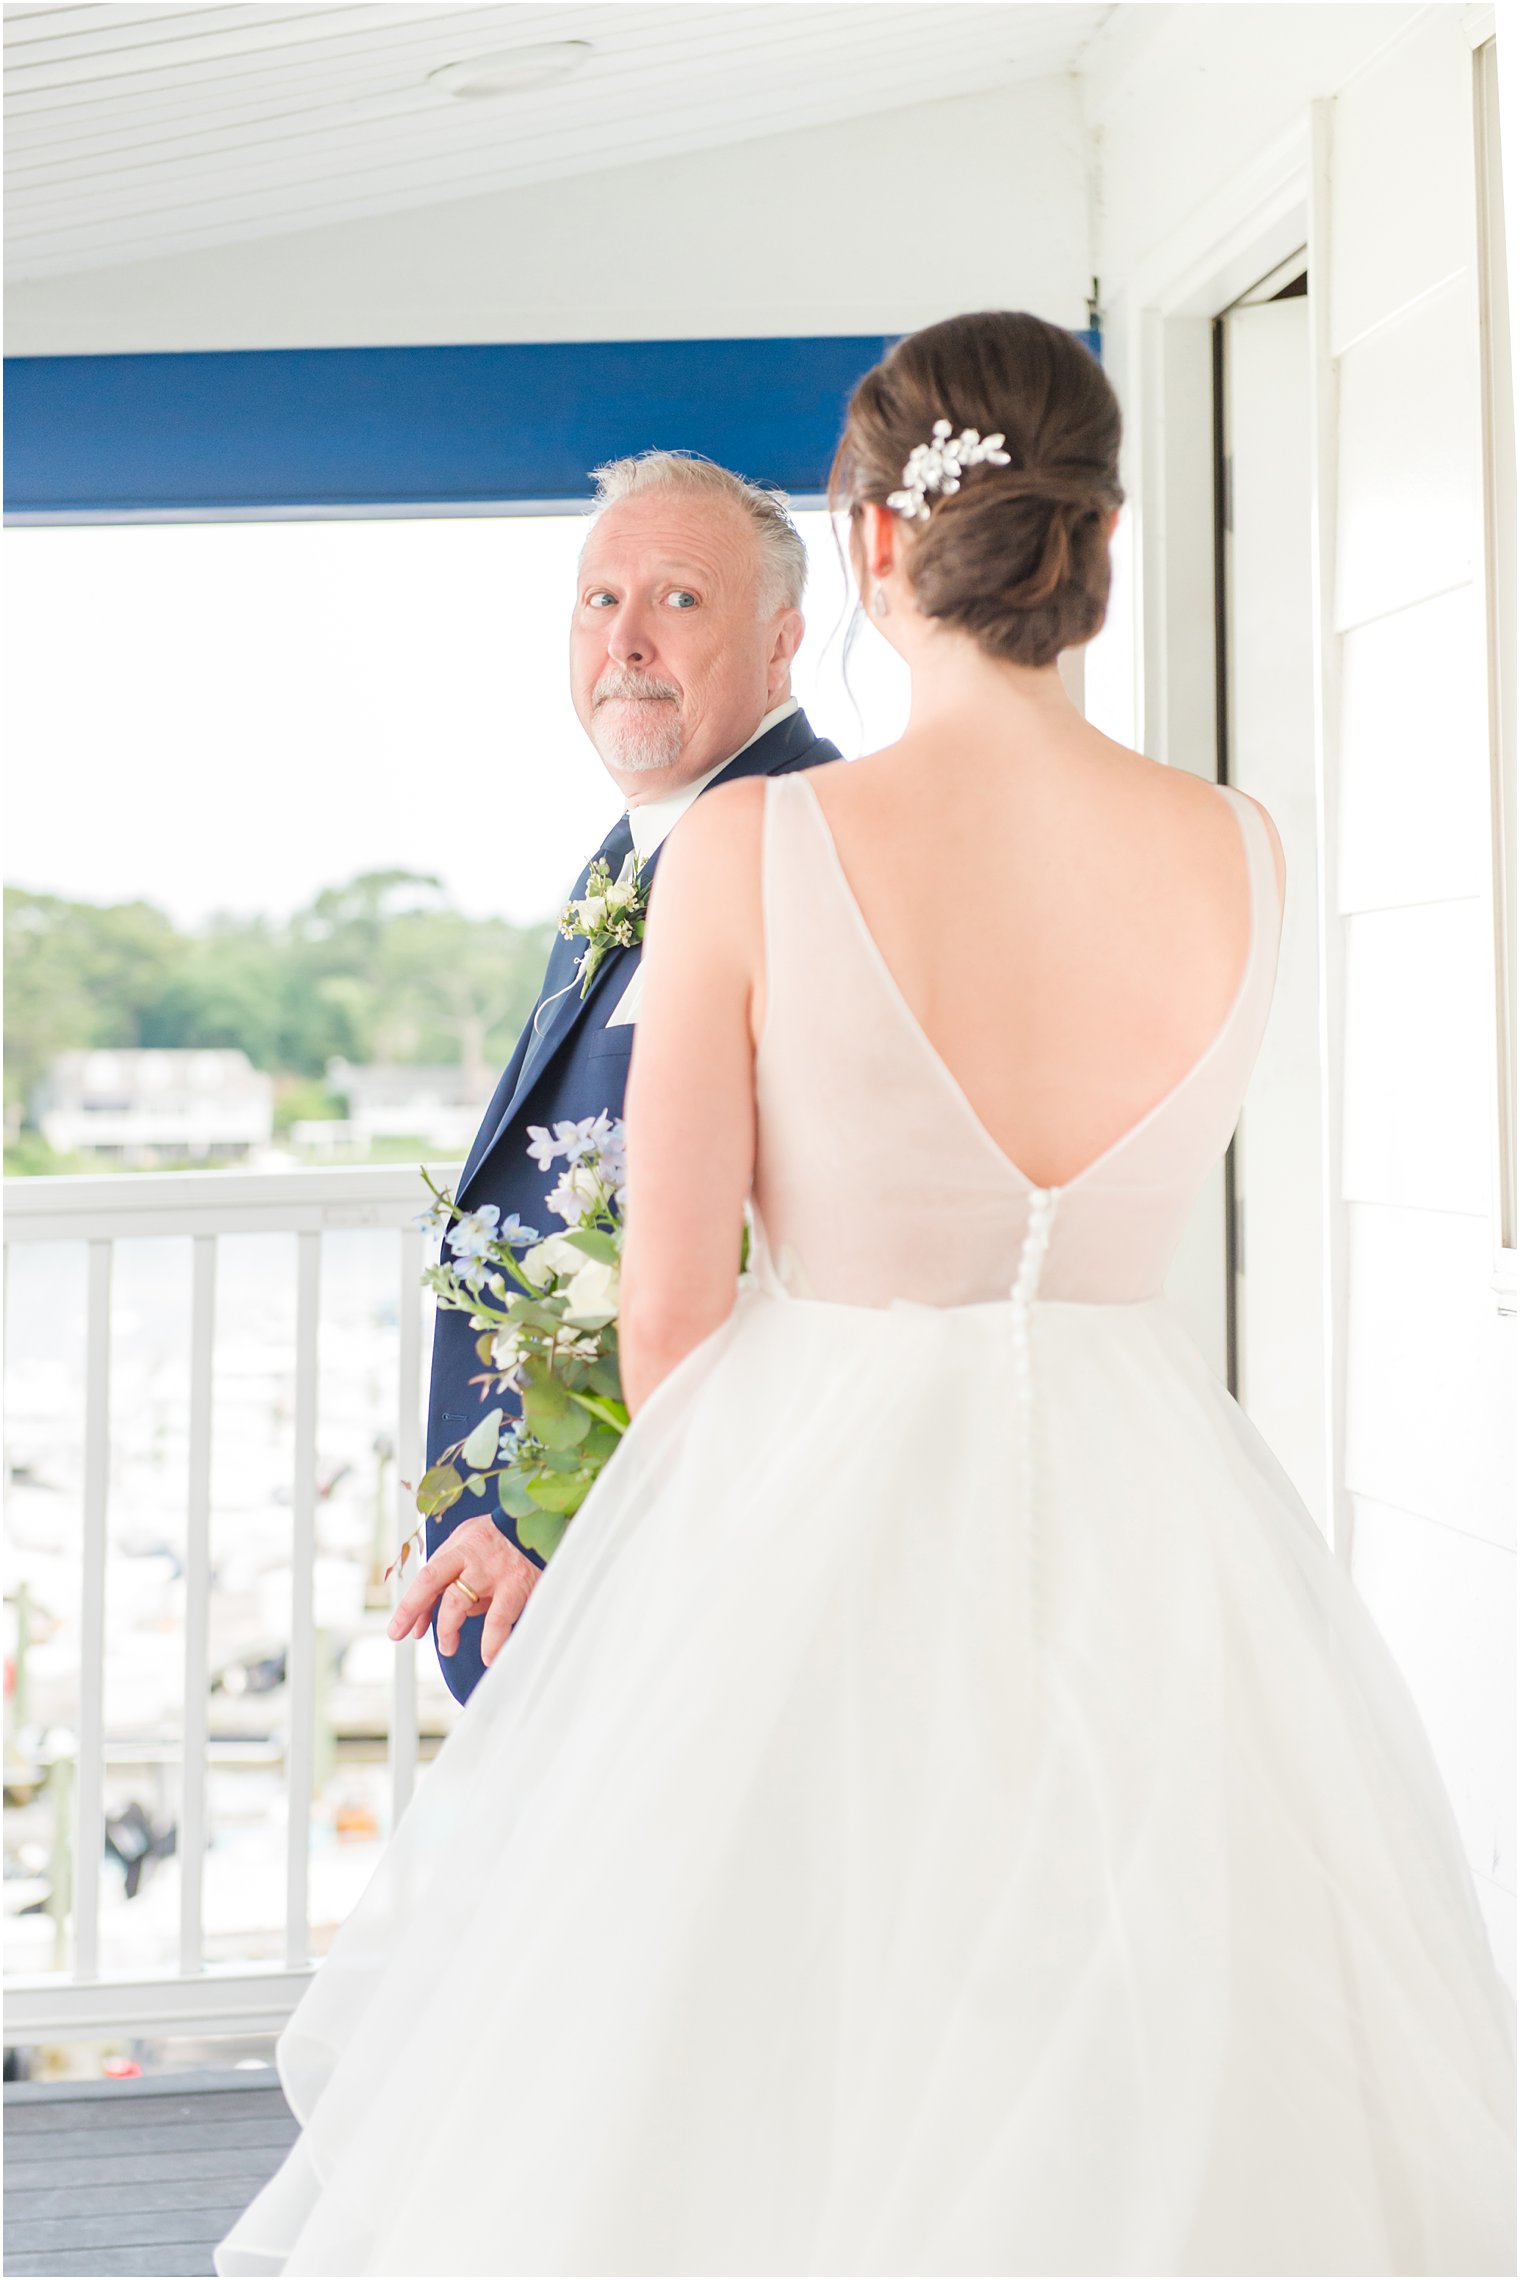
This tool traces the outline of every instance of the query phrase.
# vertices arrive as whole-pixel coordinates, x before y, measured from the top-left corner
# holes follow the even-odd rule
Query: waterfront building
[[[69,1051],[55,1057],[33,1103],[34,1118],[47,1144],[61,1156],[79,1156],[132,1168],[185,1163],[239,1162],[270,1145],[273,1128],[274,1082],[239,1049],[110,1049]]]

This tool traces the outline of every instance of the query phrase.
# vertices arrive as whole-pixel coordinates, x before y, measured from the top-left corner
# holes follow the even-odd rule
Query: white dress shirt
[[[790,696],[765,714],[752,736],[734,754],[707,773],[659,799],[631,807],[627,812],[635,850],[641,863],[647,861],[698,796],[736,757],[799,708],[799,699]],[[634,1024],[641,1001],[642,965],[638,966],[609,1019],[607,1027]]]

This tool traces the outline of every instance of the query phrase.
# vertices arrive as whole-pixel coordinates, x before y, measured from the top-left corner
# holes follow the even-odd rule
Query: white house
[[[338,1057],[327,1064],[328,1088],[345,1104],[344,1124],[350,1145],[368,1149],[378,1140],[416,1141],[436,1156],[465,1156],[473,1139],[487,1100],[479,1079],[461,1064],[352,1064]],[[314,1140],[318,1128],[302,1128]]]
[[[60,1153],[110,1160],[128,1168],[182,1161],[236,1162],[269,1145],[273,1128],[273,1081],[239,1049],[108,1049],[73,1051],[54,1057],[35,1103],[36,1122],[49,1145]]]

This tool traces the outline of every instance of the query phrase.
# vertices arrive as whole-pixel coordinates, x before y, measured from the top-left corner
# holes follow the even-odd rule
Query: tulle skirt
[[[278,2048],[302,2139],[218,2252],[220,2274],[1488,2274],[1514,2271],[1514,2009],[1494,1966],[1450,1807],[1411,1699],[1369,1617],[1265,1447],[1164,1304],[856,1308],[752,1292],[649,1402],[441,1754]]]

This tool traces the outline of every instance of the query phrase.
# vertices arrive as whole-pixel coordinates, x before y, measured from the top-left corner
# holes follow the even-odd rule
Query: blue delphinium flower
[[[489,1244],[496,1239],[496,1228],[501,1215],[499,1206],[487,1203],[474,1211],[460,1214],[451,1228],[446,1239],[449,1248],[458,1260],[478,1260],[483,1258]]]
[[[547,1171],[560,1152],[560,1143],[546,1127],[529,1125],[527,1153],[540,1171]]]

